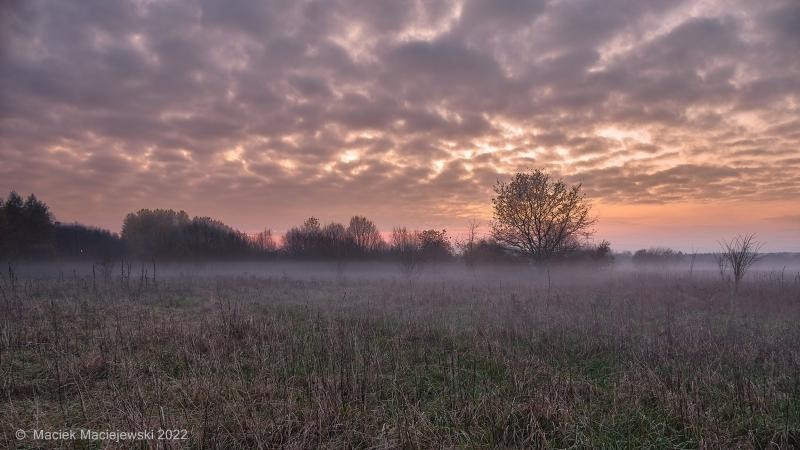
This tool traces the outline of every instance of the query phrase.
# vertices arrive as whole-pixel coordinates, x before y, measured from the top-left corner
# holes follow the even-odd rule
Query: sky
[[[796,0],[739,1],[621,0],[390,0],[260,1],[187,0],[6,0],[0,6],[0,189],[35,194],[48,203],[59,221],[88,223],[119,231],[125,213],[144,208],[184,209],[191,215],[212,216],[246,232],[285,230],[313,214],[323,222],[347,220],[353,213],[369,216],[385,231],[395,226],[447,228],[456,237],[472,219],[480,221],[485,234],[491,219],[492,185],[516,172],[540,168],[584,188],[597,214],[596,239],[608,239],[618,251],[657,246],[713,251],[720,239],[754,231],[770,250],[800,251],[800,3]]]

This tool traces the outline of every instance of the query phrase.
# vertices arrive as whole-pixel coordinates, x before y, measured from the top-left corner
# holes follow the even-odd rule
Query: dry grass
[[[379,447],[529,447],[792,448],[800,444],[800,283],[761,277],[739,288],[734,311],[729,309],[729,291],[714,278],[612,273],[593,281],[575,281],[574,276],[556,277],[551,286],[540,277],[501,283],[488,278],[301,280],[284,277],[219,277],[159,276],[158,283],[112,278],[94,282],[90,275],[21,277],[11,284],[6,276],[0,328],[0,446],[45,446],[46,442],[16,442],[14,429],[189,429],[189,442],[166,442],[168,448]],[[97,448],[100,443],[73,442],[70,446]],[[153,441],[135,446],[156,447]]]

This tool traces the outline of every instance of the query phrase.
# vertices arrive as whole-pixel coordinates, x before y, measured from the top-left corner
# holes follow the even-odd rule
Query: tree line
[[[472,223],[466,238],[452,239],[444,229],[412,230],[396,226],[386,240],[371,219],[359,215],[353,216],[347,224],[333,222],[325,224],[313,217],[290,229],[279,239],[268,229],[254,235],[246,234],[218,220],[208,217],[190,217],[186,212],[167,209],[143,209],[125,216],[120,234],[81,224],[64,224],[57,221],[46,204],[32,194],[26,200],[13,190],[4,201],[0,199],[0,259],[53,257],[98,259],[128,257],[144,259],[284,258],[345,260],[354,259],[395,259],[410,267],[425,262],[442,262],[460,258],[469,265],[484,263],[517,263],[559,260],[609,261],[612,256],[610,245],[606,240],[596,245],[590,241],[596,219],[590,215],[591,207],[579,184],[570,186],[540,170],[518,173],[508,182],[498,182],[494,187],[494,218],[487,236],[478,236],[476,223]]]
[[[7,259],[57,257],[97,259],[127,257],[164,260],[173,259],[255,258],[342,259],[402,258],[411,255],[426,261],[446,261],[455,257],[455,251],[446,230],[409,231],[405,227],[395,228],[388,242],[384,239],[374,222],[363,216],[353,216],[347,225],[334,222],[323,225],[316,217],[310,217],[302,224],[288,230],[279,242],[268,229],[254,235],[249,235],[210,217],[190,217],[186,212],[167,209],[143,209],[125,216],[120,234],[76,223],[67,224],[56,221],[48,206],[32,194],[25,200],[17,193],[12,191],[5,201],[0,200],[0,257]]]

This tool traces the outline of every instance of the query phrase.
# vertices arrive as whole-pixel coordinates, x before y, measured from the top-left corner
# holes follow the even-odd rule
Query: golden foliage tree
[[[558,256],[579,248],[581,237],[588,238],[593,232],[592,227],[597,220],[591,216],[591,204],[583,192],[580,184],[569,186],[563,181],[553,179],[544,171],[537,169],[527,173],[518,173],[508,182],[497,182],[494,188],[495,195],[493,199],[494,219],[492,226],[492,235],[496,241],[512,251],[535,260],[544,260]]]

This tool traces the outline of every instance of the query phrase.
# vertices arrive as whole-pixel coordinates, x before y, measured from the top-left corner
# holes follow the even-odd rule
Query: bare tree
[[[397,227],[393,229],[391,249],[394,254],[398,257],[402,273],[410,280],[415,274],[421,270],[422,261],[421,256],[421,245],[420,236],[417,231],[410,231],[405,227]]]
[[[496,196],[492,199],[494,210],[494,221],[492,225],[492,235],[496,241],[517,253],[535,260],[543,260],[579,248],[581,237],[588,238],[593,232],[591,228],[597,220],[590,215],[591,206],[581,189],[581,184],[569,186],[561,180],[554,180],[544,171],[538,169],[528,173],[517,173],[509,183],[497,182],[494,188]]]
[[[277,249],[277,245],[273,236],[271,229],[265,229],[264,231],[257,233],[253,239],[254,244],[256,247],[258,249],[265,252],[274,253]]]
[[[463,240],[459,240],[456,244],[456,246],[460,251],[466,265],[472,268],[475,264],[475,250],[478,244],[478,231],[481,223],[473,219],[468,224],[467,232],[466,236]]]
[[[750,234],[746,235],[740,235],[729,241],[720,241],[721,251],[718,255],[718,262],[721,272],[728,266],[732,273],[732,278],[734,285],[734,293],[738,292],[739,284],[747,272],[754,263],[760,259],[759,251],[763,244],[756,240],[755,234]]]
[[[285,234],[283,240],[283,246],[285,251],[291,256],[306,257],[313,257],[318,256],[319,249],[322,236],[321,226],[319,220],[314,217],[307,218],[302,226],[289,229]]]
[[[364,255],[372,254],[382,249],[385,244],[376,225],[370,220],[362,216],[353,216],[351,219],[347,228],[347,232],[353,241],[356,249]]]

